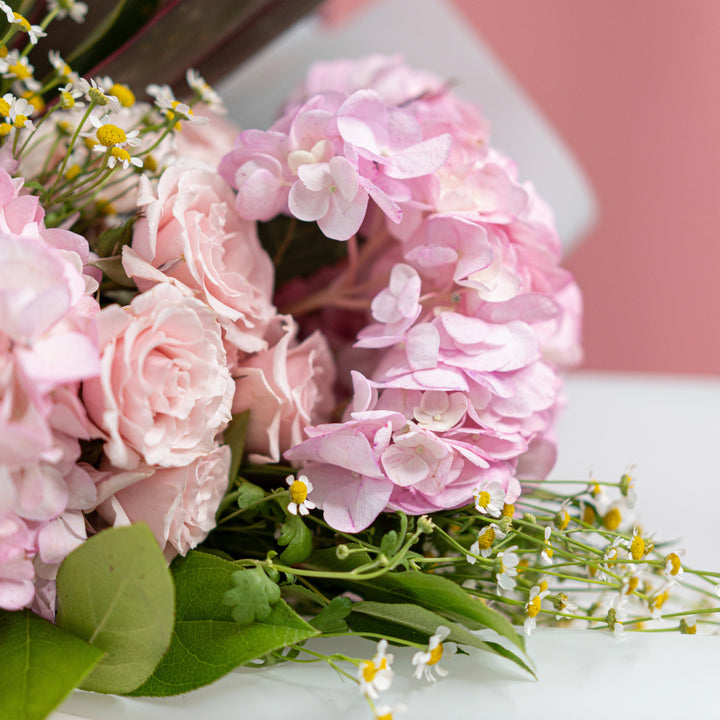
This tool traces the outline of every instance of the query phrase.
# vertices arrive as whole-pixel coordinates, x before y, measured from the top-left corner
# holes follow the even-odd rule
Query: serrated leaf
[[[245,439],[247,431],[249,416],[249,410],[245,412],[234,414],[223,435],[223,442],[231,447],[231,463],[229,473],[229,477],[232,483],[237,476],[241,465],[244,452]]]
[[[59,569],[57,577],[58,625],[105,652],[105,656],[85,680],[81,687],[99,692],[118,693],[129,692],[148,678],[168,647],[172,633],[174,614],[174,588],[164,557],[148,527],[144,523],[131,526],[105,530],[90,538],[67,557]]]
[[[278,545],[287,547],[280,555],[280,561],[287,565],[293,565],[302,562],[308,558],[312,551],[312,534],[306,525],[300,517],[296,515],[289,515],[286,521],[281,528],[280,534],[278,538]]]
[[[231,581],[234,587],[224,593],[222,602],[232,608],[232,617],[239,625],[245,625],[257,620],[265,620],[270,614],[274,605],[281,599],[281,592],[279,586],[269,578],[261,567],[238,570],[232,574]]]
[[[235,491],[237,506],[242,510],[254,504],[266,496],[266,492],[260,487],[241,478]]]
[[[330,603],[321,610],[310,622],[311,625],[323,633],[337,633],[346,632],[348,627],[345,618],[349,615],[353,608],[353,603],[349,598],[339,596],[332,599]]]
[[[0,618],[0,656],[2,660],[0,675],[0,718],[19,720],[42,720],[82,681],[102,657],[104,652],[28,611],[3,614]]]
[[[373,632],[416,642],[424,642],[434,633],[440,625],[446,625],[451,631],[448,640],[459,645],[465,645],[496,654],[510,660],[535,677],[531,668],[513,652],[496,643],[485,641],[479,638],[460,624],[449,620],[423,607],[404,603],[383,603],[367,601],[360,601],[352,606],[353,615],[349,625],[356,632]],[[371,618],[377,622],[367,622],[365,618]]]
[[[216,556],[200,552],[191,552],[184,558],[178,558],[171,567],[177,590],[176,622],[172,642],[164,658],[144,685],[132,692],[131,695],[175,695],[209,684],[239,666],[286,646],[296,644],[320,633],[303,620],[282,599],[277,603],[266,620],[240,626],[232,619],[230,607],[223,604],[222,597],[231,582],[231,577],[237,570],[237,566]]]

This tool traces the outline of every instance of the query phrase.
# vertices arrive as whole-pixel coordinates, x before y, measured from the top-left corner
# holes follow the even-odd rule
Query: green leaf
[[[289,565],[293,565],[301,562],[307,559],[310,555],[312,551],[312,534],[306,525],[300,517],[296,515],[289,515],[286,521],[281,528],[280,534],[278,538],[278,544],[281,546],[287,546],[280,556],[280,562]]]
[[[504,616],[488,607],[468,593],[449,578],[429,573],[414,571],[390,572],[371,580],[343,580],[346,589],[356,592],[365,599],[379,602],[408,603],[426,608],[449,620],[456,621],[471,630],[489,628],[510,641],[524,651],[524,640]],[[316,568],[347,571],[367,561],[368,557],[362,553],[357,553],[342,561],[337,558],[334,549],[315,552],[311,557],[309,565]]]
[[[353,603],[349,598],[339,596],[332,599],[330,603],[321,610],[310,622],[311,625],[323,633],[339,633],[346,632],[348,628],[345,618],[348,616],[353,608]]]
[[[179,694],[210,683],[239,666],[281,648],[299,643],[320,633],[303,620],[281,599],[264,621],[240,626],[232,619],[230,607],[222,602],[223,595],[231,583],[231,578],[237,570],[237,566],[216,556],[192,551],[184,558],[179,558],[171,565],[177,591],[177,617],[172,642],[166,655],[145,684],[130,694],[135,695],[156,695],[163,696]]]
[[[120,255],[109,257],[99,258],[91,262],[91,265],[101,270],[103,275],[122,287],[135,288],[136,286],[134,281],[128,277],[122,264],[122,259]]]
[[[272,611],[273,606],[281,599],[281,592],[279,586],[269,578],[261,567],[238,570],[232,574],[231,581],[234,587],[223,594],[223,603],[232,607],[232,617],[239,625],[245,625],[257,620],[264,620],[268,618]]]
[[[105,530],[90,538],[68,556],[59,569],[57,577],[58,625],[107,653],[83,683],[83,689],[109,693],[123,693],[134,689],[148,678],[168,647],[172,633],[174,614],[174,588],[164,557],[148,527],[144,523],[131,526]]]
[[[101,233],[96,242],[94,249],[100,258],[120,257],[123,246],[128,245],[132,242],[133,230],[137,217],[133,216],[121,226],[108,229]]]
[[[229,472],[229,477],[232,482],[237,476],[242,461],[250,411],[246,411],[234,415],[224,432],[223,437],[223,442],[231,447],[231,464]]]
[[[380,550],[388,556],[393,556],[400,546],[400,540],[398,534],[394,529],[386,533],[385,533],[381,541]]]
[[[244,479],[240,478],[238,482],[238,486],[234,492],[236,496],[236,502],[240,510],[242,510],[256,503],[266,496],[266,492],[262,488]]]
[[[459,645],[465,645],[496,654],[510,660],[535,677],[533,670],[513,652],[496,643],[484,641],[459,624],[448,620],[436,613],[419,606],[405,603],[383,603],[362,601],[353,604],[350,625],[354,632],[369,632],[382,634],[415,642],[425,642],[437,629],[439,625],[446,625],[451,631],[448,640]]]
[[[89,645],[82,640],[29,612],[4,613],[0,619],[0,656],[2,660],[2,670],[0,674],[0,717],[15,720],[42,720],[83,680],[104,654],[100,649]]]

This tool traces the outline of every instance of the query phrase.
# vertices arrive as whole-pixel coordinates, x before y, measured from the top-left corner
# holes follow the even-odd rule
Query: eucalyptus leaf
[[[0,618],[0,656],[2,660],[0,675],[0,718],[11,720],[42,720],[84,679],[104,654],[102,650],[88,644],[79,638],[28,611],[3,614]]]
[[[284,647],[302,642],[308,638],[319,635],[319,631],[303,620],[282,599],[276,603],[266,620],[241,626],[233,620],[230,607],[222,602],[223,595],[231,583],[231,578],[237,570],[237,565],[216,556],[200,552],[191,552],[184,558],[178,558],[171,567],[177,590],[176,624],[170,648],[150,678],[130,694],[165,696],[179,694],[210,683],[237,667]]]
[[[85,680],[82,688],[107,693],[128,693],[147,679],[166,651],[171,639],[174,615],[174,587],[163,555],[149,528],[142,523],[131,526],[105,530],[90,538],[67,557],[59,569],[57,577],[57,625],[105,652],[105,656]]]
[[[278,544],[287,548],[280,554],[280,561],[287,565],[293,565],[302,562],[308,558],[312,551],[312,535],[307,526],[299,516],[295,515],[289,515],[286,521],[281,528],[280,534],[278,538]]]
[[[232,617],[239,625],[245,625],[257,620],[264,620],[268,618],[272,611],[273,606],[281,599],[281,592],[279,586],[259,567],[238,570],[232,574],[231,581],[234,586],[223,594],[223,603],[232,607]]]

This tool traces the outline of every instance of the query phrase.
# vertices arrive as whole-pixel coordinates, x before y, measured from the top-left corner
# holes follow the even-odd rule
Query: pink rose
[[[234,194],[218,174],[188,163],[178,163],[167,169],[160,178],[155,194],[147,183],[142,183],[139,204],[145,207],[145,215],[136,225],[131,250],[125,249],[124,267],[142,290],[170,278],[181,283],[214,309],[225,331],[228,342],[245,352],[256,352],[266,346],[262,338],[269,320],[276,313],[271,301],[275,273],[271,260],[259,243],[254,223],[240,218],[234,208]]]
[[[228,446],[221,446],[195,460],[187,466],[175,468],[158,469],[141,466],[135,471],[111,476],[98,487],[100,494],[115,490],[98,508],[101,515],[114,526],[140,522],[145,522],[150,528],[169,561],[178,554],[184,555],[199,544],[215,526],[215,515],[227,487],[230,462],[230,450]],[[125,487],[114,488],[118,484]]]
[[[291,317],[278,316],[283,325],[280,330],[282,334],[272,347],[249,358],[234,371],[237,377],[233,413],[250,410],[250,419],[245,442],[254,462],[277,462],[282,452],[303,440],[305,426],[322,422],[328,419],[334,405],[332,390],[335,379],[335,369],[330,350],[323,335],[317,331],[298,345],[295,339],[297,327]]]
[[[169,467],[183,466],[213,450],[215,437],[229,421],[233,387],[215,313],[200,300],[185,296],[176,287],[163,283],[135,297],[128,307],[108,306],[98,316],[101,359],[100,377],[87,381],[82,390],[89,417],[106,433],[105,453],[115,467],[132,469],[142,460],[148,464]]]

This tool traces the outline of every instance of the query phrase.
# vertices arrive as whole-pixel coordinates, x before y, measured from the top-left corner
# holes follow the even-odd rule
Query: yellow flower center
[[[478,539],[478,543],[480,548],[485,550],[489,549],[492,545],[495,539],[496,535],[494,528],[490,526],[488,526],[480,533]]]
[[[6,46],[2,46],[4,47],[0,47],[0,58],[8,57],[7,56],[9,51],[8,50]]]
[[[10,133],[12,129],[12,125],[6,122],[2,122],[1,124],[0,122],[0,136],[5,136],[9,134]]]
[[[549,542],[545,545],[544,551],[547,558],[552,558],[554,554],[554,550]]]
[[[583,510],[583,514],[582,519],[583,523],[590,525],[594,524],[596,518],[596,514],[594,509],[591,505],[586,505]]]
[[[28,120],[27,116],[21,114],[17,114],[12,124],[17,128],[23,128]]]
[[[73,108],[75,104],[75,100],[72,95],[68,92],[61,92],[61,102],[63,107],[67,109]]]
[[[116,147],[112,147],[110,154],[122,162],[130,160],[131,156],[130,156],[129,152],[122,148]]]
[[[514,516],[515,508],[514,504],[509,504],[505,503],[503,506],[502,515],[503,517],[507,517],[511,518]]]
[[[109,89],[109,94],[115,96],[123,107],[130,107],[134,105],[135,101],[135,96],[128,86],[123,84],[116,83]]]
[[[22,97],[27,100],[37,113],[42,113],[45,108],[45,104],[41,96],[37,94],[30,91],[26,91],[28,92],[23,93]]]
[[[634,535],[632,539],[630,549],[631,555],[634,560],[641,560],[645,553],[645,543],[643,539],[640,535]]]
[[[528,617],[532,618],[536,617],[539,613],[541,608],[541,600],[538,594],[526,604],[526,613]]]
[[[548,588],[548,584],[546,580],[542,580],[539,585],[540,592],[545,592]]]
[[[489,492],[483,491],[477,494],[477,505],[483,508],[487,508],[491,500],[491,496]]]
[[[109,200],[101,199],[96,202],[96,209],[101,215],[108,216],[112,216],[118,214],[116,209]]]
[[[5,100],[1,98],[0,99],[0,115],[7,116],[9,115],[10,109],[10,104]]]
[[[383,657],[380,662],[379,666],[375,665],[374,661],[364,661],[362,664],[362,673],[363,677],[366,682],[372,682],[375,676],[379,671],[387,669],[387,661],[385,657]]]
[[[127,139],[125,132],[117,126],[112,124],[104,124],[97,129],[96,136],[100,143],[106,147],[110,147],[120,143],[124,143]]]
[[[605,528],[610,531],[616,530],[619,526],[622,520],[622,516],[620,510],[617,508],[613,508],[604,515],[603,520],[603,524]]]
[[[628,585],[625,594],[630,595],[635,591],[639,584],[639,578],[633,575],[628,582]]]
[[[437,643],[439,644],[430,651],[430,658],[427,663],[427,665],[433,665],[440,661],[443,655],[444,650],[443,643]]]
[[[151,172],[155,172],[158,168],[157,163],[153,155],[147,155],[144,160],[144,167]]]
[[[376,720],[393,720],[392,713],[393,712],[389,712],[382,715],[376,715]]]
[[[555,524],[558,529],[564,530],[568,527],[570,520],[569,514],[565,509],[556,514],[555,520]]]
[[[679,556],[675,553],[671,553],[665,557],[665,562],[666,566],[669,562],[671,566],[670,569],[670,574],[674,576],[680,572],[681,568],[681,562]]]
[[[684,617],[680,621],[680,629],[682,634],[687,634],[692,635],[696,634],[697,630],[695,622],[688,623]]]
[[[305,483],[299,480],[295,480],[290,487],[290,494],[292,502],[293,502],[299,505],[305,501],[307,497],[307,487]]]
[[[31,77],[31,73],[28,67],[19,62],[9,66],[9,72],[17,78],[21,80],[26,80]]]
[[[14,18],[14,24],[19,24],[24,32],[28,32],[31,30],[31,26],[28,20],[23,16],[17,12],[13,12]]]
[[[80,165],[75,164],[70,166],[65,173],[66,178],[71,181],[75,179],[81,172]]]
[[[666,600],[668,599],[669,595],[668,591],[664,591],[656,596],[652,602],[652,606],[657,609],[660,610],[663,606]]]

